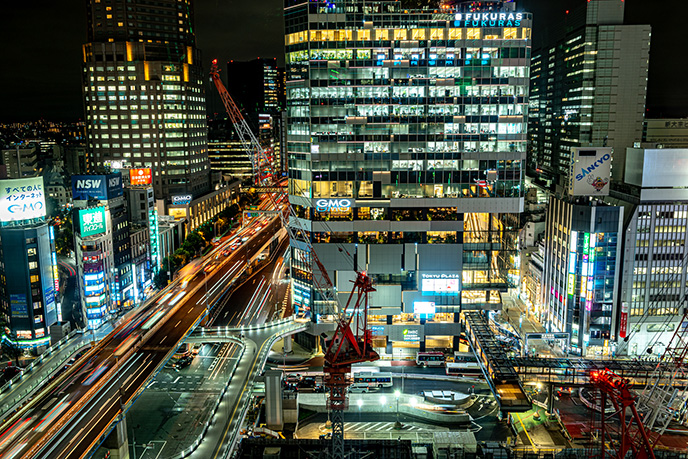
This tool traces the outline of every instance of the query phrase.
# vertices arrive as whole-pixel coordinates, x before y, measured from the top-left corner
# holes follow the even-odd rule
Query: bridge
[[[207,274],[202,270],[183,289],[174,283],[141,308],[128,314],[117,327],[66,371],[49,383],[45,389],[25,405],[3,420],[0,426],[0,456],[30,458],[81,458],[101,442],[111,425],[123,425],[118,422],[145,387],[174,353],[179,343],[186,339],[205,317],[216,302],[231,288],[232,282],[246,267],[247,261],[258,253],[278,233],[280,222],[273,218],[266,227],[256,232],[249,227],[241,230],[236,237],[251,237],[240,248],[221,260]],[[222,245],[202,261],[209,261],[223,250]]]
[[[608,369],[623,377],[627,378],[634,384],[644,386],[658,367],[658,363],[644,360],[606,360],[579,358],[508,357],[500,342],[496,340],[488,319],[482,311],[463,311],[462,321],[468,339],[473,349],[490,388],[503,411],[508,412],[523,412],[531,409],[531,401],[523,387],[523,382],[538,382],[556,386],[580,386],[589,384],[590,371]],[[661,367],[667,367],[663,362]]]

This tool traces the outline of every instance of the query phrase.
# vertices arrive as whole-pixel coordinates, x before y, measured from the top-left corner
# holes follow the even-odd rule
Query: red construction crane
[[[336,331],[332,338],[327,342],[327,350],[325,354],[324,377],[324,383],[329,389],[328,407],[331,411],[332,433],[332,457],[339,459],[344,457],[343,413],[348,407],[348,399],[347,390],[350,384],[348,375],[351,371],[351,364],[378,360],[379,356],[371,347],[372,336],[370,331],[367,327],[368,303],[368,293],[375,291],[370,278],[364,273],[358,273],[346,305],[339,317]],[[349,313],[349,307],[355,294],[356,301]]]
[[[312,284],[324,304],[335,306],[333,314],[336,318],[336,329],[333,336],[326,340],[326,349],[324,371],[324,382],[329,390],[328,406],[332,413],[332,443],[331,456],[336,459],[344,459],[343,411],[348,407],[348,388],[351,382],[348,376],[352,364],[376,360],[380,357],[371,347],[372,336],[367,327],[368,303],[368,293],[375,291],[370,278],[363,272],[357,272],[357,276],[345,307],[339,307],[338,296],[326,269],[318,258],[311,241],[310,231],[302,226],[287,198],[288,213],[280,212],[283,225],[289,233],[291,240],[306,245],[306,256],[310,257]],[[251,130],[219,77],[219,69],[216,58],[212,63],[210,73],[236,131],[252,162],[256,183],[263,184],[268,177],[276,177],[266,153]],[[276,193],[267,193],[275,209],[279,209]],[[356,301],[351,304],[355,295]],[[280,193],[287,192],[283,188]]]
[[[631,392],[630,384],[628,380],[617,375],[610,370],[606,369],[602,371],[592,371],[590,375],[590,381],[601,393],[601,401],[599,405],[601,420],[599,424],[599,458],[604,459],[610,458],[619,459],[624,459],[630,450],[634,459],[654,459],[653,446],[636,407],[637,396]],[[606,412],[607,400],[614,406],[614,412],[608,415]]]

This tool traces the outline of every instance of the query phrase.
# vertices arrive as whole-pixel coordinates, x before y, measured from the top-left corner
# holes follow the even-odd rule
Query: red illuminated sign
[[[135,186],[140,185],[150,185],[152,182],[152,173],[151,168],[134,168],[129,170],[130,180],[130,184]]]

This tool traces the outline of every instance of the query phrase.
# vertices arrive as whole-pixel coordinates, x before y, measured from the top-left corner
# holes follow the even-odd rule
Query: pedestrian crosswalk
[[[344,427],[344,431],[349,434],[354,432],[361,433],[386,432],[392,431],[399,432],[399,429],[395,429],[395,422],[345,422]],[[433,426],[425,425],[418,425],[410,423],[403,423],[403,432],[432,432],[436,430]]]

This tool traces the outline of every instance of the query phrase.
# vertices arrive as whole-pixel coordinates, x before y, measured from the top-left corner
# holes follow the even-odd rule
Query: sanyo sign
[[[352,206],[352,201],[349,199],[318,199],[315,203],[317,212],[340,211],[350,209]]]

